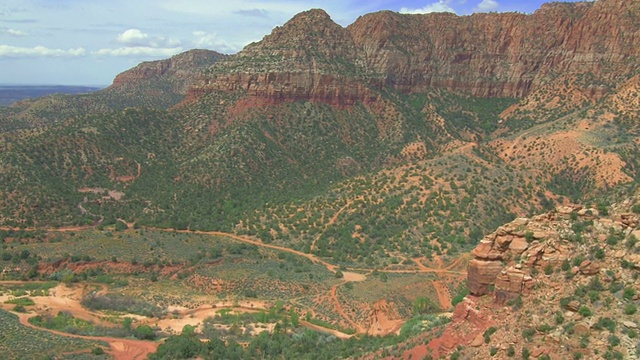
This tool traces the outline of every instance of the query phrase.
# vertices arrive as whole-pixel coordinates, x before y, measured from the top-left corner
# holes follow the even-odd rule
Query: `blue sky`
[[[287,0],[27,0],[1,0],[0,5],[0,83],[33,84],[108,85],[117,74],[143,61],[161,59],[194,48],[204,48],[230,54],[240,50],[248,43],[260,40],[276,26],[281,25],[297,13],[312,8],[324,8],[340,25],[347,26],[361,15],[380,10],[389,10],[408,13],[449,12],[466,15],[476,12],[506,11],[533,12],[545,1],[541,0]]]

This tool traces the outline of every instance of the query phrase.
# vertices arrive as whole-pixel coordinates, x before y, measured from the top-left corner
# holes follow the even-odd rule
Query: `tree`
[[[430,299],[426,297],[418,297],[415,301],[413,306],[414,310],[414,314],[418,315],[436,312],[440,311],[440,308]]]
[[[151,340],[155,339],[156,335],[153,329],[148,325],[141,325],[136,328],[134,332],[134,336],[137,338],[141,340]]]
[[[290,310],[290,313],[291,323],[293,327],[298,327],[299,323],[299,316],[292,307]]]
[[[128,225],[124,222],[122,220],[118,220],[115,224],[115,230],[118,231],[123,231],[128,229]]]

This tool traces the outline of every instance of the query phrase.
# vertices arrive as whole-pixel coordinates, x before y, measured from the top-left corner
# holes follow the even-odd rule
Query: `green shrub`
[[[606,317],[600,317],[598,321],[593,327],[599,330],[603,329],[607,329],[609,332],[614,333],[616,329],[617,324],[616,321],[610,318]]]
[[[612,282],[609,287],[609,292],[613,294],[614,294],[620,291],[624,288],[624,285],[622,283],[613,281],[615,282]]]
[[[593,315],[592,314],[591,310],[587,307],[583,305],[579,308],[578,312],[581,316],[585,317],[589,317]]]
[[[531,328],[527,328],[523,330],[523,336],[526,340],[530,342],[533,340],[533,336],[535,333],[535,329]]]
[[[522,298],[519,294],[519,296],[513,299],[508,300],[505,305],[512,306],[513,310],[518,310],[522,308],[523,304]]]
[[[623,298],[627,300],[631,300],[635,297],[636,293],[635,289],[631,287],[626,287],[623,292]]]
[[[612,234],[607,237],[606,242],[608,245],[613,246],[617,245],[618,241],[618,237]]]
[[[9,299],[11,300],[7,300],[3,303],[19,305],[22,306],[31,306],[35,305],[35,303],[31,298],[27,297],[18,297],[20,298]]]
[[[545,333],[546,333],[552,330],[552,327],[548,324],[545,323],[540,325],[537,330],[540,332]]]
[[[484,341],[486,344],[490,343],[492,333],[493,335],[497,330],[497,328],[495,327],[490,327],[485,331],[483,335],[484,337]]]
[[[545,266],[544,271],[545,275],[551,275],[553,272],[553,266],[550,264],[549,264]]]
[[[141,325],[136,328],[134,332],[134,336],[137,338],[141,340],[151,340],[155,339],[156,335],[153,329],[148,325]]]
[[[526,231],[524,235],[526,241],[529,243],[533,242],[534,238],[534,236],[533,232],[529,231]]]
[[[600,215],[601,215],[605,216],[609,214],[609,209],[608,204],[600,202],[598,202],[596,207]]]
[[[601,260],[605,258],[605,253],[603,249],[599,247],[598,246],[595,250],[594,255],[595,258],[599,260]]]
[[[123,231],[128,229],[128,225],[124,222],[120,220],[118,220],[115,224],[115,231]]]
[[[630,303],[625,306],[625,314],[630,315],[632,315],[636,313],[637,312],[637,308],[634,304]]]
[[[620,345],[620,338],[613,334],[609,336],[608,339],[609,344],[613,347]]]

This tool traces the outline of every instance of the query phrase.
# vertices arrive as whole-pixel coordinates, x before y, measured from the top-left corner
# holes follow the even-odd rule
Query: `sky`
[[[209,49],[228,54],[236,53],[249,43],[258,41],[299,12],[314,8],[324,8],[334,21],[346,27],[362,15],[381,10],[389,10],[406,13],[452,12],[462,16],[478,12],[496,12],[515,11],[532,14],[545,0],[223,0],[1,0],[0,5],[0,84],[50,84],[104,86],[109,85],[117,74],[145,61],[163,59],[193,48]]]

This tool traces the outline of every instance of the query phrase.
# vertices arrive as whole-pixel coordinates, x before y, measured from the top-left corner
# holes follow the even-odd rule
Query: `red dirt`
[[[432,283],[437,293],[437,294],[441,308],[444,310],[451,308],[452,305],[450,296],[449,291],[446,286],[439,281],[438,281],[433,280]]]
[[[451,323],[447,326],[442,335],[432,340],[427,344],[417,346],[407,351],[403,355],[403,359],[421,359],[430,354],[434,359],[446,356],[453,351],[460,345],[465,346],[469,345],[476,337],[480,335],[494,323],[488,312],[482,311],[483,307],[479,305],[478,298],[470,296],[456,306]]]
[[[337,293],[337,288],[342,285],[346,283],[345,282],[338,284],[334,285],[331,289],[331,296],[335,306],[337,312],[359,333],[364,333],[367,331],[363,327],[351,319],[346,313],[342,307],[338,298]]]

